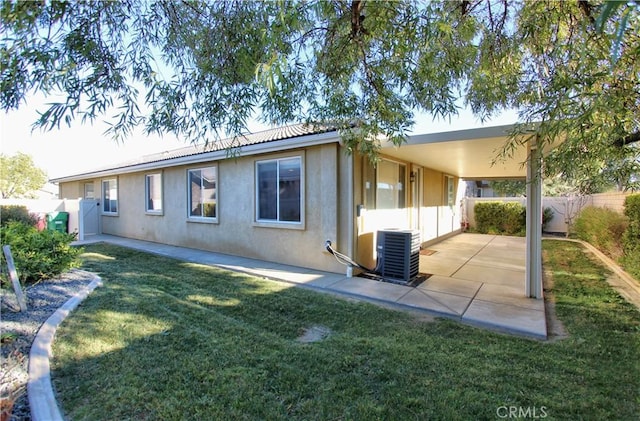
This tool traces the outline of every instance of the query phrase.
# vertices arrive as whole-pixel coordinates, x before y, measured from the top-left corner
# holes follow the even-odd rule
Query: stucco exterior
[[[117,212],[110,214],[101,211],[99,218],[99,232],[119,236],[230,254],[344,274],[346,268],[324,249],[328,239],[336,249],[368,267],[375,267],[375,238],[377,230],[389,228],[415,229],[420,231],[423,243],[460,231],[459,178],[403,160],[382,155],[378,165],[372,166],[366,156],[346,153],[336,132],[324,134],[319,143],[301,141],[299,147],[288,139],[270,142],[268,147],[231,157],[222,154],[182,164],[179,158],[99,171],[58,180],[60,197],[77,198],[86,196],[89,190],[98,202],[103,201],[103,182],[117,179]],[[256,216],[256,162],[296,157],[301,159],[302,214],[300,224],[261,223]],[[217,213],[215,221],[188,217],[189,196],[188,171],[214,166],[217,172],[216,204]],[[148,212],[146,208],[146,175],[161,174],[162,212]]]
[[[348,211],[348,206],[339,207],[338,175],[341,167],[346,165],[349,158],[340,153],[338,142],[307,148],[263,155],[224,159],[210,162],[116,175],[59,184],[61,197],[81,197],[86,182],[94,182],[95,197],[102,197],[102,180],[117,178],[118,190],[118,215],[101,215],[101,233],[199,249],[208,250],[317,269],[342,272],[344,268],[323,248],[327,238],[336,244],[346,240],[347,236],[338,237],[339,215]],[[302,156],[304,188],[303,208],[304,214],[302,224],[293,226],[257,223],[255,216],[255,160]],[[216,222],[204,222],[189,218],[187,210],[188,196],[187,170],[217,165],[218,179],[218,216]],[[159,172],[162,174],[163,192],[163,211],[159,215],[145,212],[145,175]]]
[[[356,161],[354,173],[356,222],[355,227],[356,245],[356,255],[359,263],[373,269],[376,264],[376,231],[391,228],[420,230],[421,243],[426,246],[430,243],[460,232],[461,214],[460,210],[461,196],[460,179],[442,172],[422,167],[412,162],[381,154],[379,160],[397,164],[404,167],[404,176],[401,181],[405,197],[404,206],[391,209],[379,209],[371,205],[375,200],[367,190],[367,184],[375,183],[376,169],[372,167],[367,157],[359,157]],[[451,199],[446,188],[450,182],[453,189]]]

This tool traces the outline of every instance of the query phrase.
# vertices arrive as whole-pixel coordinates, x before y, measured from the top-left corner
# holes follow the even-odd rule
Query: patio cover
[[[527,247],[525,296],[539,299],[543,298],[542,291],[541,247],[542,218],[541,167],[542,151],[538,150],[536,137],[523,140],[507,159],[498,159],[501,149],[509,139],[509,133],[514,129],[513,124],[473,129],[410,136],[405,143],[398,147],[388,142],[382,144],[382,152],[387,155],[465,179],[508,179],[518,178],[527,180],[527,210],[526,235]]]

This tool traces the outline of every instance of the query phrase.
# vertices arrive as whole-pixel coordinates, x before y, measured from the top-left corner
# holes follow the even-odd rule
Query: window
[[[454,177],[450,176],[445,176],[445,202],[448,206],[452,207],[455,206],[455,190]]]
[[[217,218],[217,166],[198,169],[188,170],[188,180],[189,188],[188,195],[189,205],[188,216],[191,218],[214,220]]]
[[[256,211],[257,221],[262,222],[302,223],[302,181],[301,177],[302,157],[291,157],[279,159],[260,161],[256,162],[256,182],[257,186]]]
[[[162,174],[158,173],[145,175],[145,206],[146,212],[151,213],[161,214],[163,209],[162,188]]]
[[[111,179],[107,180],[102,180],[102,190],[103,214],[117,214],[118,210],[118,192],[117,179]]]
[[[89,183],[84,183],[84,198],[87,199],[93,199],[95,198],[94,191],[94,183],[92,182],[87,182]]]
[[[401,209],[406,207],[406,193],[405,189],[406,165],[383,159],[375,167],[369,163],[365,163],[364,170],[365,206],[370,209]]]
[[[364,169],[363,176],[364,180],[365,194],[364,200],[365,208],[370,209],[375,209],[376,203],[376,167],[372,165],[368,158],[362,158],[366,160],[363,167]]]

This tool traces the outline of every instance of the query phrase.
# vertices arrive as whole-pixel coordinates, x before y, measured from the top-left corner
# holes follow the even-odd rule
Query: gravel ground
[[[73,270],[58,278],[44,281],[28,287],[25,292],[27,299],[27,312],[19,312],[19,307],[12,288],[2,289],[0,293],[0,332],[2,333],[0,387],[3,397],[8,393],[18,395],[10,421],[30,421],[31,419],[26,387],[28,376],[28,364],[30,347],[41,325],[61,306],[70,298],[89,284],[93,279],[93,274],[78,270]]]

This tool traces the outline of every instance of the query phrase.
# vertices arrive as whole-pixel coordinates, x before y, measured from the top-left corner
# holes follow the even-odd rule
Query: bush
[[[626,197],[624,207],[624,213],[628,220],[628,226],[623,235],[622,243],[623,243],[624,256],[621,262],[624,266],[626,271],[633,275],[635,278],[640,280],[640,194],[635,194]]]
[[[610,209],[590,206],[583,209],[578,216],[573,225],[573,232],[578,238],[591,244],[616,261],[623,256],[622,238],[628,224],[628,218]]]
[[[82,250],[69,244],[76,239],[76,234],[70,234],[49,230],[39,231],[33,226],[20,222],[13,221],[6,224],[0,234],[2,245],[10,245],[12,254],[21,283],[27,284],[54,277],[74,267],[79,267],[78,257]],[[7,266],[3,252],[1,258],[3,267]]]
[[[5,227],[9,222],[14,221],[23,223],[27,225],[34,226],[37,224],[37,216],[29,212],[26,206],[11,205],[7,206],[3,205],[0,208],[0,226]]]
[[[475,204],[474,211],[477,231],[481,233],[516,235],[523,235],[526,231],[526,209],[522,204],[515,202],[484,202]]]
[[[554,216],[554,212],[553,211],[550,207],[547,207],[543,209],[543,211],[542,230],[545,231],[546,229],[547,224],[552,220]]]

